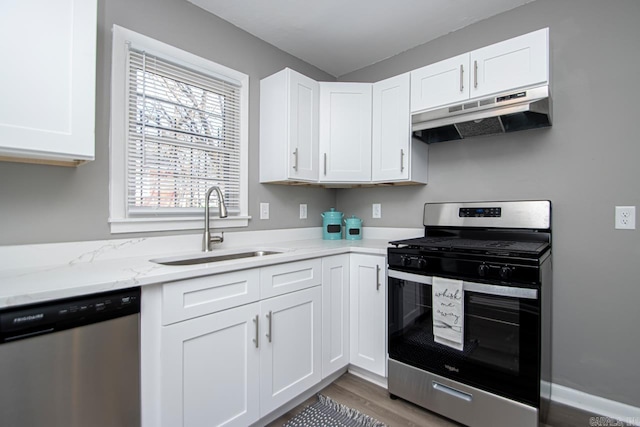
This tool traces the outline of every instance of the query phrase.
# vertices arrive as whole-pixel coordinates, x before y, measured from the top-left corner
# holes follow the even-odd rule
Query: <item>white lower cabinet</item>
[[[161,328],[160,372],[162,388],[160,410],[162,425],[166,427],[233,426],[245,426],[255,422],[321,381],[322,315],[321,311],[322,291],[319,285],[255,302],[170,324]],[[230,283],[248,283],[257,289],[258,283],[252,279],[258,275],[255,269],[164,285],[164,296],[173,295],[172,300],[164,299],[164,305],[173,307],[175,298],[189,285],[189,293],[206,292],[209,296],[217,283],[222,290]],[[302,263],[279,264],[278,271],[284,274],[289,264],[292,272],[299,271]],[[164,318],[173,311],[164,309]],[[265,273],[272,272],[272,267],[265,267]]]
[[[143,426],[185,427],[214,426],[246,426],[256,422],[317,384],[323,379],[351,364],[381,376],[386,373],[385,318],[385,256],[375,255],[344,254],[167,283],[144,292],[142,339],[144,347],[143,371],[144,409]],[[274,289],[285,293],[273,296]]]
[[[162,394],[162,425],[169,427],[183,426],[187,427],[204,426],[245,426],[259,420],[259,385],[260,349],[255,346],[256,326],[255,320],[259,313],[260,303],[254,303],[178,323],[163,328],[161,336]]]
[[[321,287],[315,287],[261,301],[260,336],[260,413],[264,416],[303,392],[321,380]]]
[[[326,257],[322,259],[322,379],[345,367],[349,364],[349,303],[350,299],[349,290],[349,254]]]
[[[376,255],[350,254],[350,261],[350,363],[356,366],[381,376],[386,377],[386,256]]]

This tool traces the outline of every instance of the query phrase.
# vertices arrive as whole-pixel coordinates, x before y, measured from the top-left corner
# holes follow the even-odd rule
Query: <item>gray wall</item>
[[[108,148],[110,97],[111,29],[115,23],[250,75],[249,178],[249,214],[253,217],[248,228],[234,230],[250,230],[321,226],[320,213],[335,205],[335,190],[258,184],[259,118],[259,80],[287,66],[318,80],[333,81],[335,78],[183,0],[99,0],[97,54],[96,117],[96,160],[74,169],[58,167],[0,162],[0,245],[92,240],[129,237],[133,235],[111,235],[108,224]],[[270,220],[259,220],[259,202],[270,202]],[[299,220],[299,203],[308,203],[308,220]]]
[[[614,230],[614,205],[640,205],[640,167],[640,145],[638,141],[640,56],[637,51],[640,40],[640,5],[638,1],[537,0],[524,6],[455,32],[379,63],[340,78],[345,81],[376,81],[474,49],[544,27],[550,27],[552,89],[554,125],[549,129],[430,145],[428,186],[338,190],[337,205],[342,212],[359,215],[368,226],[421,226],[421,215],[424,202],[527,199],[550,199],[553,204],[553,260],[554,264],[553,315],[553,382],[589,393],[640,407],[640,370],[637,363],[640,350],[640,231]],[[382,202],[383,219],[371,220],[371,203]]]

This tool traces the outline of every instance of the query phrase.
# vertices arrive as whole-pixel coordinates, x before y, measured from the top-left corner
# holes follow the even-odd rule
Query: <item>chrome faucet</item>
[[[205,252],[211,251],[211,243],[219,244],[224,241],[224,233],[222,232],[220,236],[211,237],[209,225],[209,209],[211,193],[215,191],[218,199],[219,209],[219,218],[227,218],[227,210],[221,190],[218,186],[212,186],[207,190],[205,197],[205,220],[202,250]]]

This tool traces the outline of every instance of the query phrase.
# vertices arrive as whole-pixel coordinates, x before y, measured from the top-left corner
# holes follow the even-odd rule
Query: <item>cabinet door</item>
[[[321,381],[321,286],[311,288],[261,301],[261,319],[260,392],[260,413],[264,416]]]
[[[290,177],[294,179],[311,180],[318,180],[318,146],[319,96],[319,83],[303,75],[289,69],[289,141],[290,163],[289,167]]]
[[[548,82],[548,28],[546,28],[473,51],[470,55],[470,64],[472,68],[471,79],[471,97],[478,97],[526,86]]]
[[[381,376],[386,376],[386,258],[382,256],[352,254],[350,260],[350,333],[351,337],[350,348],[350,363]]]
[[[411,112],[415,112],[462,101],[469,99],[469,52],[461,55],[451,58],[411,71]]]
[[[409,72],[373,84],[372,157],[372,181],[384,181],[405,180],[409,178],[411,131],[411,123],[409,107],[410,77]]]
[[[371,180],[371,83],[327,83],[321,82],[320,87],[320,182],[367,182]]]
[[[161,355],[162,373],[162,424],[167,427],[226,426],[246,426],[259,419],[259,346],[265,346],[264,341],[256,342],[259,304],[255,303],[168,326],[162,329],[162,351]]]
[[[350,298],[349,291],[349,255],[345,254],[322,258],[322,378],[324,378],[349,364],[349,302]]]
[[[45,159],[47,163],[71,165],[94,159],[95,85],[97,14],[97,0],[29,0],[25,1],[1,2],[0,7],[0,51],[5,59],[0,70],[0,80],[4,83],[0,90],[0,158]]]

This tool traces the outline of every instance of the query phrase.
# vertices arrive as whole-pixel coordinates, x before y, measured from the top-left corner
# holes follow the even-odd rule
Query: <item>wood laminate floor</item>
[[[351,374],[347,373],[319,392],[338,402],[375,418],[391,427],[459,427],[462,425],[400,399],[390,400],[387,390]],[[589,426],[589,417],[596,415],[560,405],[553,404],[550,410],[548,427],[584,427]],[[317,398],[314,396],[271,423],[266,427],[279,427],[300,412],[307,406],[315,402]]]

